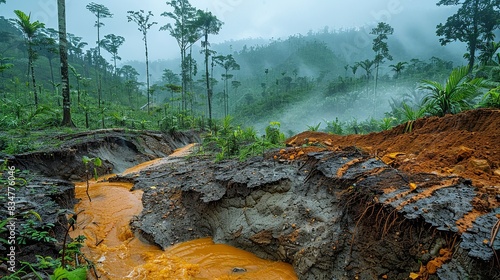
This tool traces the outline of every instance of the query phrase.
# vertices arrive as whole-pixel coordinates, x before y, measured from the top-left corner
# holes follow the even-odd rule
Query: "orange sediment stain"
[[[429,187],[424,189],[420,187],[414,183],[416,189],[418,187],[423,190],[422,191],[416,195],[400,203],[396,208],[398,211],[408,204],[418,201],[418,200],[426,198],[432,196],[437,190],[449,187],[454,186],[456,182],[456,179],[449,179],[451,180],[446,180],[441,182],[440,184]],[[413,191],[410,187],[410,191],[405,192],[403,196],[410,194]]]
[[[473,210],[465,214],[461,219],[457,220],[456,224],[458,229],[460,233],[464,233],[467,229],[472,228],[473,224],[474,221],[480,216],[484,214],[485,213],[476,209],[473,209]]]
[[[160,163],[164,160],[163,158],[159,158],[157,159],[156,159],[144,162],[133,167],[127,169],[120,174],[125,175],[127,175],[132,173],[136,173],[141,171],[147,168]]]
[[[342,177],[349,168],[357,163],[361,161],[361,158],[356,158],[346,163],[341,167],[337,170],[336,175],[338,178],[342,178]]]
[[[191,153],[196,146],[198,144],[192,143],[176,150],[166,158],[159,158],[144,162],[133,167],[126,169],[123,173],[122,171],[121,175],[127,175],[133,173],[137,173],[148,168],[159,165],[167,161],[172,158],[179,157],[183,157]]]

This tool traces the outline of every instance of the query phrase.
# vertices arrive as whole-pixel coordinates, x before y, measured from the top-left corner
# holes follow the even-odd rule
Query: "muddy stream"
[[[108,182],[106,179],[113,175],[108,175],[90,183],[89,194],[92,199],[90,203],[86,193],[86,182],[76,183],[76,196],[80,201],[75,207],[75,213],[82,211],[78,216],[77,228],[69,234],[74,238],[82,234],[87,238],[81,252],[96,265],[96,270],[101,279],[268,279],[272,280],[289,279],[298,279],[291,265],[286,263],[269,261],[259,258],[253,254],[224,244],[215,244],[210,237],[184,242],[171,247],[164,251],[157,246],[135,236],[129,225],[131,219],[142,211],[142,190],[129,191],[133,185],[129,183]],[[171,161],[188,154],[192,145],[188,145],[168,157],[147,162],[126,170],[123,174],[128,174],[138,172],[163,161]]]

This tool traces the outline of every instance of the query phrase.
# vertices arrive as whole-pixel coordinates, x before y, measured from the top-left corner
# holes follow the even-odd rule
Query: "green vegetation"
[[[210,13],[196,9],[187,1],[169,1],[162,16],[174,22],[161,27],[178,41],[181,54],[181,71],[177,74],[175,69],[164,69],[162,80],[149,82],[147,73],[146,86],[139,81],[140,73],[131,65],[116,66],[119,48],[127,38],[111,33],[102,36],[103,20],[114,15],[104,6],[92,3],[87,6],[88,12],[96,16],[98,43],[94,48],[84,49],[88,44],[76,35],[68,33],[72,122],[77,127],[73,131],[115,127],[155,130],[170,132],[183,129],[216,130],[210,124],[212,118],[221,119],[229,115],[243,127],[256,125],[256,130],[263,132],[270,119],[279,120],[286,132],[291,128],[302,130],[309,129],[347,133],[365,133],[382,129],[427,115],[441,115],[479,106],[495,106],[498,102],[498,64],[494,59],[498,47],[487,30],[481,29],[480,38],[491,38],[478,48],[482,63],[472,71],[491,84],[491,91],[485,90],[483,100],[460,94],[446,97],[439,103],[437,94],[431,97],[431,87],[441,83],[453,69],[453,62],[439,58],[440,49],[432,59],[415,58],[389,37],[395,29],[382,21],[366,35],[373,39],[373,44],[347,57],[340,47],[353,41],[360,32],[355,30],[327,31],[292,36],[285,40],[275,40],[260,46],[242,46],[239,50],[221,51],[210,50],[208,36],[217,34],[224,24]],[[35,33],[26,26],[34,24],[25,13],[16,24],[0,18],[0,27],[7,36],[0,46],[6,50],[2,55],[0,97],[0,141],[2,152],[10,154],[34,150],[42,145],[33,131],[59,133],[63,113],[57,74],[51,66],[57,52],[57,37],[39,21]],[[152,13],[128,11],[128,20],[136,22],[143,35],[147,55],[147,31],[155,24]],[[422,95],[429,95],[425,105],[406,102],[405,93],[422,80],[426,80],[417,90]],[[324,113],[313,120],[303,119],[302,128],[294,126],[284,115],[293,114],[293,122],[306,112]],[[197,73],[198,64],[191,49],[200,41],[205,69],[201,75]],[[37,73],[35,90],[35,80],[24,73],[23,59],[33,53],[33,71],[29,74]],[[112,55],[112,63],[107,63],[100,53],[101,46]],[[383,61],[397,59],[397,63],[384,68]],[[30,41],[31,52],[18,43]],[[326,127],[308,126],[321,120]],[[375,112],[367,116],[355,115],[362,111]],[[452,108],[439,108],[447,105],[446,100],[451,98]],[[467,75],[459,84],[469,84]],[[497,13],[490,13],[488,17],[495,17]],[[377,97],[370,92],[376,89]],[[441,0],[442,5],[450,5]],[[431,106],[431,98],[436,106]]]
[[[90,180],[89,173],[90,173],[89,166],[92,165],[93,174],[94,180],[98,179],[97,167],[103,166],[102,165],[102,161],[99,157],[91,158],[87,157],[89,156],[83,156],[82,161],[83,162],[85,166],[86,182],[86,193],[89,199],[91,202],[91,198],[89,194],[89,178]]]
[[[44,224],[40,224],[41,220],[37,221],[29,219],[26,223],[22,224],[18,239],[17,238],[17,243],[21,245],[25,245],[29,243],[38,242],[44,242],[48,243],[53,242],[58,242],[55,238],[51,236],[49,232],[54,226],[54,224],[49,223]]]
[[[284,134],[279,130],[280,124],[279,122],[272,122],[266,127],[265,131],[266,133],[260,137],[258,136],[256,130],[250,127],[245,129],[233,124],[233,119],[231,116],[227,116],[219,127],[217,124],[215,124],[217,133],[211,133],[205,136],[201,153],[215,155],[216,161],[231,158],[237,158],[240,160],[244,160],[252,156],[263,155],[266,150],[273,148],[283,147],[285,138]]]
[[[494,42],[497,25],[487,23],[500,17],[497,3],[485,1],[465,1],[462,5],[451,1],[439,1],[438,5],[458,5],[460,10],[437,28],[437,34],[444,45],[456,40],[464,41],[480,62],[472,68],[460,67],[454,70],[455,61],[442,59],[446,53],[441,48],[432,58],[415,57],[401,46],[393,35],[396,28],[382,22],[364,32],[374,42],[350,53],[346,48],[360,36],[360,30],[349,29],[318,32],[291,36],[285,40],[272,40],[266,44],[250,46],[237,42],[233,45],[223,44],[211,50],[208,36],[218,34],[224,24],[210,12],[198,10],[186,0],[168,2],[161,16],[172,22],[160,27],[178,41],[180,53],[180,68],[165,68],[160,80],[150,80],[147,38],[147,32],[156,24],[152,12],[128,11],[127,20],[135,22],[143,36],[146,57],[145,84],[139,81],[140,73],[131,65],[116,65],[120,59],[119,50],[126,38],[112,33],[100,35],[105,29],[104,20],[114,16],[107,7],[94,3],[87,5],[87,12],[96,17],[97,45],[87,49],[88,44],[75,34],[67,33],[70,76],[71,124],[77,127],[63,133],[113,127],[154,130],[169,132],[193,128],[225,139],[225,118],[230,116],[242,127],[253,126],[258,133],[264,133],[269,120],[277,120],[288,135],[308,129],[342,134],[378,131],[403,123],[411,130],[411,122],[418,118],[431,115],[441,115],[479,107],[498,107],[499,99],[500,66],[497,60],[500,44]],[[53,68],[59,52],[57,31],[43,26],[43,22],[32,22],[28,14],[18,11],[13,22],[0,17],[0,28],[5,39],[0,45],[3,51],[0,60],[0,149],[2,153],[13,154],[35,150],[45,145],[58,145],[39,135],[61,133],[63,113],[60,76]],[[466,30],[470,36],[466,38],[457,33],[457,23],[474,17],[475,13],[482,16],[476,33],[470,34],[474,29]],[[111,64],[101,56],[101,47],[111,55]],[[233,156],[235,148],[223,149],[222,154]],[[386,67],[383,60],[394,60],[399,61]],[[205,71],[197,72],[202,63]],[[192,50],[200,50],[199,56]],[[295,124],[300,119],[300,127]]]
[[[437,83],[439,82],[424,80],[421,84],[420,88],[429,92],[423,99],[424,104],[431,114],[441,116],[457,113],[461,111],[473,108],[474,99],[480,94],[479,89],[483,82],[481,78],[467,79],[468,72],[468,67],[461,67],[453,70],[450,75],[445,84]]]
[[[20,261],[20,266],[15,272],[5,276],[1,279],[12,280],[16,280],[25,279],[28,275],[37,279],[46,279],[47,275],[50,275],[50,279],[58,279],[79,280],[86,279],[88,268],[93,264],[86,265],[87,261],[83,256],[80,250],[86,237],[80,236],[72,242],[63,247],[66,252],[66,255],[61,253],[61,257],[55,259],[49,256],[36,255],[36,262],[32,262]],[[40,232],[34,228],[30,234],[30,240],[36,241],[38,244],[42,242],[54,244],[58,242],[52,237],[39,239],[33,236],[44,235],[44,231]],[[0,239],[0,241],[3,245],[10,246],[5,239]],[[2,228],[8,221],[7,219],[0,221]],[[64,255],[66,262],[62,261],[62,256]]]

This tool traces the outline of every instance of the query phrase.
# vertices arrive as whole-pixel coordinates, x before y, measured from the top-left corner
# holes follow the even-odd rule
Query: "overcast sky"
[[[415,1],[411,0],[236,0],[191,0],[190,3],[196,8],[210,11],[225,23],[219,35],[212,37],[212,43],[249,38],[284,38],[296,34],[305,34],[310,30],[317,31],[327,26],[332,29],[368,26],[380,21],[384,21],[390,24],[400,36],[411,38],[416,32],[426,34],[435,38],[435,28],[438,23],[445,21],[447,17],[454,13],[454,8],[436,6],[436,0]],[[67,31],[81,37],[93,48],[97,39],[97,32],[94,26],[95,16],[85,8],[88,3],[93,2],[106,6],[114,14],[113,18],[101,20],[106,25],[101,28],[101,37],[111,33],[125,37],[126,41],[118,51],[123,60],[144,60],[144,48],[141,35],[135,23],[127,21],[127,10],[151,10],[158,25],[153,26],[148,35],[150,59],[169,59],[178,57],[178,46],[166,31],[159,31],[159,28],[169,22],[168,18],[159,15],[166,11],[171,11],[165,0],[66,0],[67,18]],[[47,27],[57,28],[57,11],[56,0],[7,0],[7,4],[0,4],[0,16],[14,18],[14,10],[19,9],[26,13],[31,12],[33,20],[39,20],[45,23]]]

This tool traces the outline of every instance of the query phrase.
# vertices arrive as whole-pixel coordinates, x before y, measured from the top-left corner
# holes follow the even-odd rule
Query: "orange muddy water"
[[[91,182],[89,192],[92,201],[90,202],[86,193],[86,183],[76,183],[76,196],[80,201],[75,207],[75,212],[83,211],[78,216],[77,228],[69,234],[74,238],[81,234],[87,237],[82,251],[86,257],[95,263],[97,272],[102,279],[239,279],[267,279],[271,280],[298,279],[291,265],[285,263],[263,260],[248,252],[223,244],[215,244],[209,237],[178,244],[164,251],[156,246],[143,242],[132,233],[129,226],[130,219],[142,212],[142,191],[129,191],[133,184],[110,182]],[[152,165],[159,164],[157,159],[125,172],[134,172]],[[182,156],[185,150],[176,152],[176,156]],[[88,278],[95,279],[95,275]]]

